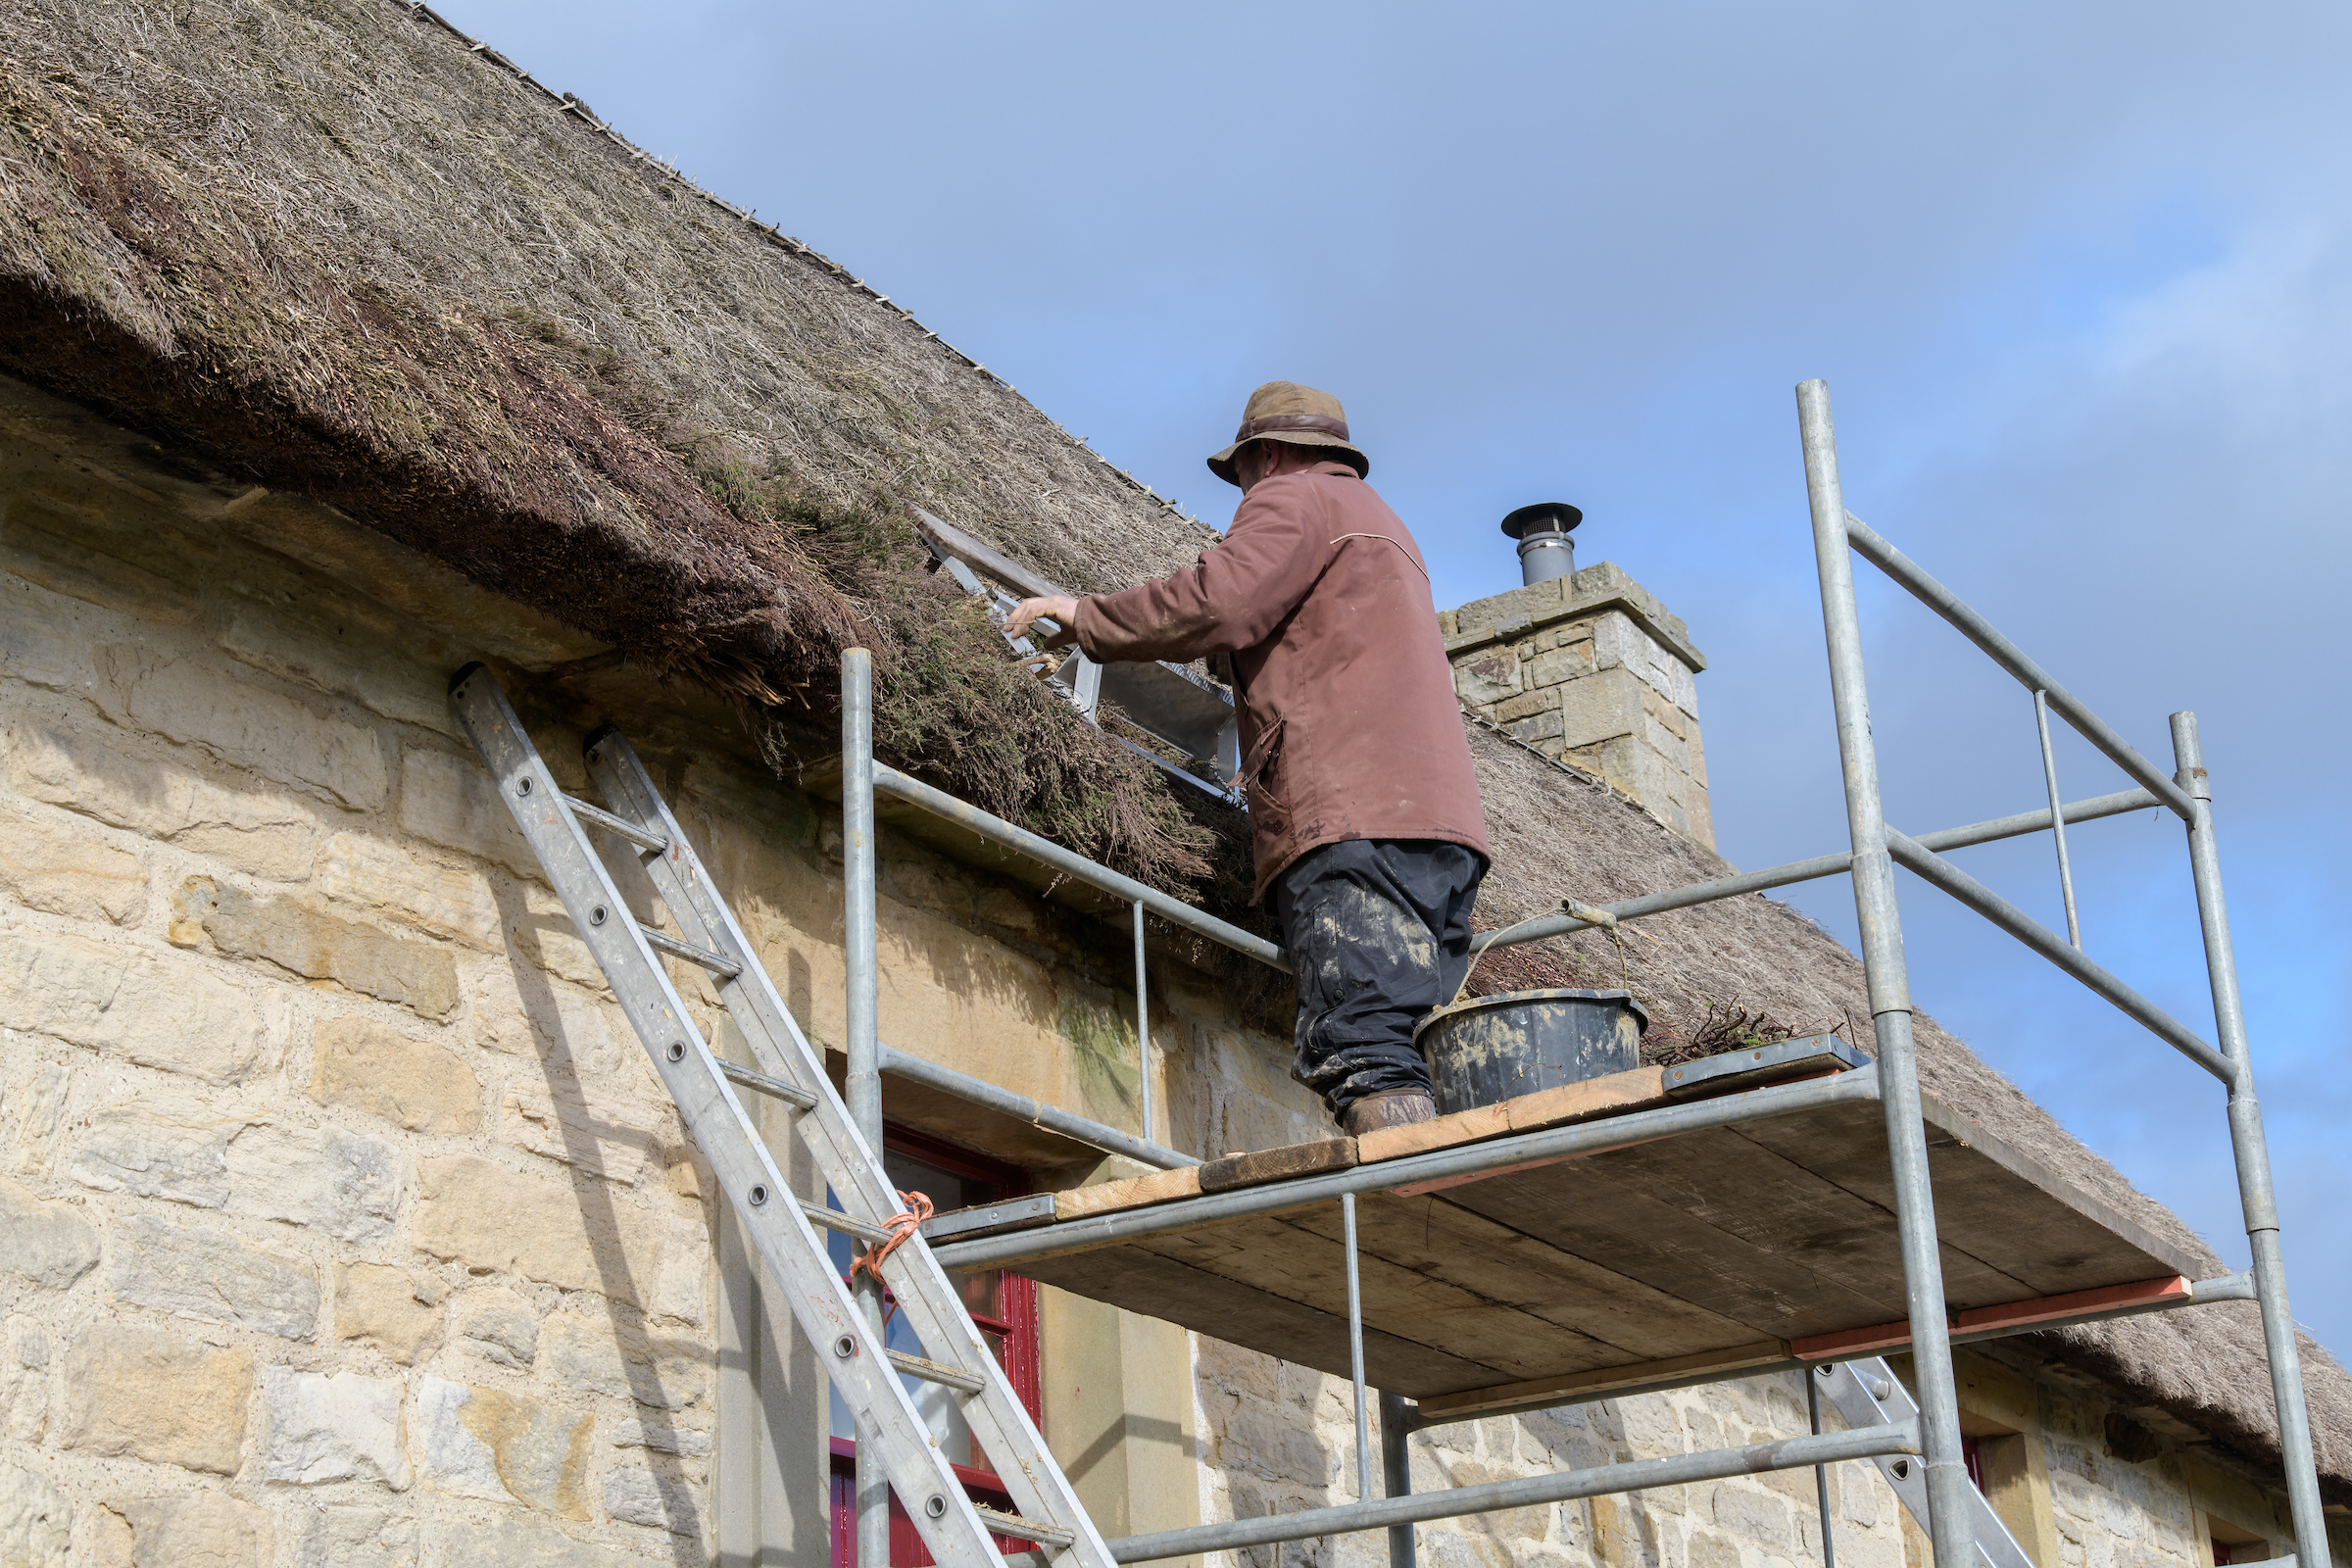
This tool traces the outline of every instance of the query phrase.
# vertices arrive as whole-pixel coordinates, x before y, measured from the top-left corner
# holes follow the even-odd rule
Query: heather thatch
[[[1120,585],[1184,564],[1210,538],[881,296],[795,241],[708,196],[422,7],[381,0],[21,0],[0,18],[0,370],[154,436],[178,464],[320,501],[622,651],[631,662],[736,698],[786,768],[819,746],[840,647],[867,640],[883,660],[882,750],[968,796],[1171,888],[1230,898],[1239,834],[1171,796],[1155,774],[1012,675],[970,608],[919,570],[902,507],[917,502],[1075,591]],[[1495,956],[1477,989],[1623,978],[1651,1003],[1662,1050],[1694,1050],[1739,1015],[1801,1029],[1867,1020],[1859,963],[1787,906],[1756,897],[1645,921],[1621,952],[1592,933]],[[1504,924],[1571,895],[1593,903],[1720,874],[1724,865],[1597,784],[1473,726],[1498,850],[1485,923]],[[2259,1330],[2250,1307],[2224,1306],[2010,1341],[2001,1354],[2049,1357],[2260,1461],[2276,1451]],[[2149,1228],[2209,1259],[2203,1245],[1930,1020],[1920,1021],[1929,1089]],[[2352,1383],[2307,1344],[2313,1409],[2329,1485],[2352,1495]]]
[[[901,564],[831,572],[841,543],[915,501],[949,516],[1024,519],[1012,553],[1079,589],[1100,585],[1102,561],[1173,566],[1207,538],[900,310],[804,247],[705,195],[422,8],[377,0],[270,4],[250,0],[30,0],[0,15],[0,370],[107,414],[229,478],[322,501],[620,649],[633,663],[701,681],[782,722],[825,706],[840,646],[874,643],[886,690],[927,701],[926,749],[889,755],[1137,871],[1183,882],[1200,875],[1200,843],[1150,767],[1036,701],[968,694],[998,651],[973,621],[929,625],[941,607]],[[981,741],[1044,724],[1059,741],[1013,759]],[[971,678],[895,686],[900,651],[932,675],[950,659]]]

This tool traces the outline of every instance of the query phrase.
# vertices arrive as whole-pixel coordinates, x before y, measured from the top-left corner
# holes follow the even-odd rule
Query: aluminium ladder
[[[610,809],[564,793],[489,670],[473,662],[451,679],[451,706],[631,1023],[762,1264],[858,1421],[860,1465],[876,1463],[941,1568],[996,1568],[1001,1560],[991,1533],[1036,1542],[1057,1568],[1110,1568],[1112,1558],[924,1240],[889,1223],[901,1206],[875,1151],[867,1144],[631,745],[609,724],[585,741],[586,767]],[[970,1431],[1017,1506],[1018,1517],[971,1503],[901,1380],[902,1373],[953,1390]],[[849,1234],[874,1250],[905,1235],[887,1256],[888,1288],[927,1356],[893,1351],[834,1269],[818,1228]],[[798,1200],[737,1094],[738,1087],[770,1096],[790,1107],[792,1130],[842,1207]],[[752,1071],[721,1058],[703,1037],[657,955],[678,957],[705,969],[759,1065]],[[683,935],[680,940],[639,924],[586,835],[591,827],[630,846]]]

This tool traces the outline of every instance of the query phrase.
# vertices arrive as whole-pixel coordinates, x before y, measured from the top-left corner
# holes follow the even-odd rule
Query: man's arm
[[[1008,615],[1004,625],[1004,635],[1016,638],[1022,636],[1041,618],[1050,618],[1056,622],[1059,629],[1049,636],[1042,634],[1035,640],[1039,646],[1051,649],[1065,646],[1075,640],[1076,598],[1064,595],[1031,597],[1020,602]]]
[[[1068,618],[1052,600],[1027,600],[1015,613],[1054,615],[1097,662],[1167,660],[1174,662],[1244,649],[1262,641],[1297,606],[1314,582],[1323,554],[1314,522],[1320,507],[1309,475],[1284,475],[1261,482],[1249,493],[1224,543],[1205,553],[1198,564],[1135,588],[1077,600]]]

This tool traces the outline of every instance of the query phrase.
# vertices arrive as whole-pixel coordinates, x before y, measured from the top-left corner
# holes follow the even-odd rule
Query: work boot
[[[1437,1114],[1433,1095],[1428,1090],[1408,1089],[1374,1094],[1358,1099],[1348,1106],[1342,1119],[1342,1126],[1348,1135],[1353,1136],[1383,1128],[1407,1125],[1432,1120]]]

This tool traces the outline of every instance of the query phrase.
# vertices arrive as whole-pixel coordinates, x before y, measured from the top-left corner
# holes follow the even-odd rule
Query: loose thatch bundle
[[[0,19],[0,370],[95,409],[221,474],[313,497],[626,651],[631,661],[739,698],[782,764],[817,749],[840,648],[862,639],[878,649],[884,754],[1101,858],[1232,911],[1244,836],[1013,673],[969,606],[924,574],[898,516],[918,502],[1077,592],[1124,584],[1185,564],[1210,538],[898,309],[805,247],[706,195],[420,6],[374,0],[22,0]],[[1704,1049],[1716,1035],[1867,1020],[1860,964],[1787,906],[1747,898],[1648,920],[1616,947],[1590,933],[1489,958],[1472,989],[1626,982],[1650,1004],[1659,1054]],[[1726,868],[1598,784],[1474,725],[1498,858],[1483,906],[1487,924],[1703,879]],[[2006,1342],[2171,1414],[2260,1460],[2276,1453],[2259,1330],[2248,1307],[2226,1306]],[[2211,1257],[2181,1226],[1924,1016],[1919,1031],[1926,1087],[2144,1225]],[[2307,1345],[2315,1425],[2329,1488],[2352,1496],[2352,1382]]]

